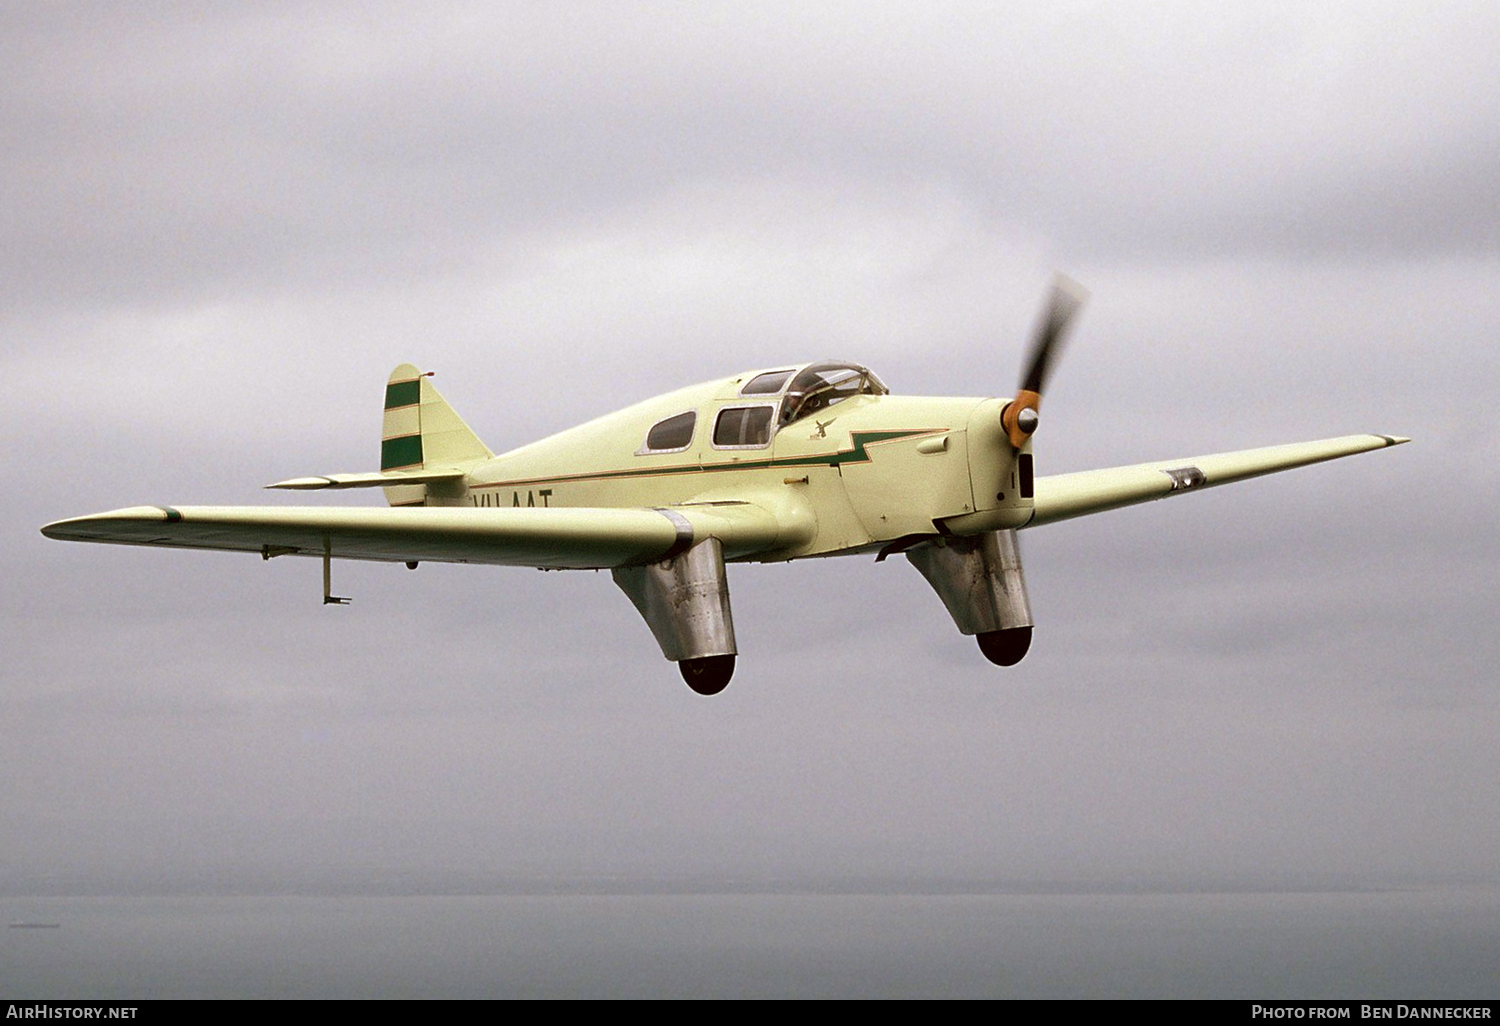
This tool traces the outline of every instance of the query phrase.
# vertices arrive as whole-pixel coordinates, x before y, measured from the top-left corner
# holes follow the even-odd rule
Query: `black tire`
[[[991,663],[1001,666],[1011,666],[1020,662],[1026,655],[1031,642],[1033,629],[1031,625],[977,634],[977,640],[980,650]]]
[[[736,655],[723,655],[681,660],[678,664],[681,675],[691,690],[698,694],[708,696],[715,695],[723,691],[729,683],[734,671]]]

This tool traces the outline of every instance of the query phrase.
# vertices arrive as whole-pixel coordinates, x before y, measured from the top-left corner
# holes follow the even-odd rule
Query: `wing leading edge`
[[[1035,511],[1026,528],[1144,502],[1405,443],[1407,438],[1382,435],[1354,435],[1324,440],[1187,458],[1038,478],[1035,485]]]
[[[449,562],[565,569],[600,569],[647,564],[675,556],[711,535],[720,539],[727,560],[795,545],[795,532],[770,511],[749,503],[661,508],[467,508],[170,507],[140,506],[55,522],[41,529],[47,537],[64,540],[261,553],[263,557],[294,555],[399,562]]]

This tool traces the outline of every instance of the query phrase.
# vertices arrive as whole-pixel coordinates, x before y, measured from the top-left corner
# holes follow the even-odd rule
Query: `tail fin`
[[[490,458],[493,454],[443,398],[431,383],[431,377],[410,364],[401,364],[391,373],[385,393],[380,470],[388,471],[449,468]],[[426,501],[427,485],[411,484],[384,488],[390,506],[421,505]]]

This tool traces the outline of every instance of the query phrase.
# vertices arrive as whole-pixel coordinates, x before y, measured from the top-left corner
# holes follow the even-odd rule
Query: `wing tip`
[[[183,515],[175,508],[163,506],[138,506],[60,520],[43,525],[39,531],[46,537],[57,540],[90,540],[106,536],[93,528],[105,523],[117,524],[122,521],[153,523],[166,523],[180,521]]]

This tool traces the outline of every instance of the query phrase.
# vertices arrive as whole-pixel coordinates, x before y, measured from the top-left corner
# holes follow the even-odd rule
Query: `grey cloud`
[[[958,4],[918,16],[903,8],[873,9],[854,28],[836,7],[802,14],[668,8],[630,14],[597,7],[571,18],[538,8],[446,8],[414,23],[399,6],[260,7],[227,19],[187,7],[11,14],[17,73],[3,98],[13,248],[6,275],[36,301],[143,301],[150,295],[201,295],[217,281],[274,289],[296,279],[326,286],[447,270],[483,240],[565,217],[588,219],[702,179],[740,182],[809,174],[885,188],[915,179],[949,184],[977,200],[993,219],[1050,234],[1072,249],[1133,259],[1155,252],[1493,252],[1498,221],[1487,181],[1497,86],[1483,10],[1364,14],[1333,22],[1300,12],[1141,15],[1124,8],[1061,8],[1023,18]]]

